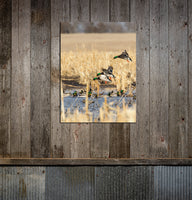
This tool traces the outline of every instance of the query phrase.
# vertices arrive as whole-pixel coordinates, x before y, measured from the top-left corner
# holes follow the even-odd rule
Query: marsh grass
[[[69,109],[66,116],[64,113],[64,97],[62,94],[61,97],[62,101],[61,106],[62,107],[61,114],[61,121],[68,122],[92,122],[92,113],[89,112],[88,107],[88,95],[89,87],[96,88],[97,94],[99,93],[99,85],[97,81],[93,81],[93,78],[96,77],[97,73],[102,71],[102,67],[103,68],[107,69],[109,65],[113,66],[113,74],[117,77],[113,81],[113,83],[116,87],[117,91],[123,90],[125,91],[129,90],[129,94],[132,95],[132,90],[131,83],[136,82],[136,50],[128,51],[130,56],[133,61],[128,63],[126,60],[118,59],[113,59],[114,55],[119,55],[122,51],[107,51],[87,50],[83,47],[74,51],[64,52],[66,51],[61,52],[61,77],[63,78],[67,76],[75,77],[79,76],[79,84],[83,84],[86,85],[86,93],[85,112],[83,113],[79,112],[77,107],[71,114]],[[107,103],[107,97],[104,97],[105,101],[100,109],[99,122],[136,122],[136,104],[129,108],[124,101],[122,102],[123,108],[121,108],[117,105],[115,108]],[[95,123],[99,120],[95,119]]]

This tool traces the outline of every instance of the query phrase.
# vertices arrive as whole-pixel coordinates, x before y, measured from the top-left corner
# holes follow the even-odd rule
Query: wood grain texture
[[[187,0],[181,1],[178,0],[174,1],[170,0],[169,3],[169,157],[175,158],[176,157],[188,157],[188,148],[186,148],[188,144],[188,84],[188,79],[187,48],[188,41],[187,38]]]
[[[12,89],[11,96],[11,135],[10,139],[11,151],[11,157],[30,157],[30,96],[30,36],[31,14],[31,4],[30,0],[16,0],[12,2],[12,62],[11,89]]]
[[[137,1],[133,0],[129,0],[130,2],[129,1],[130,5],[130,12],[129,10],[130,16],[130,22],[135,22],[136,18],[135,14],[136,16],[135,3]]]
[[[92,158],[99,157],[97,158],[105,157],[109,157],[109,138],[110,124],[108,123],[99,123],[93,124],[92,122],[91,127],[91,156]],[[96,21],[101,22],[109,22],[109,0],[104,1],[100,0],[95,0],[91,2],[91,20],[92,22]]]
[[[188,68],[189,66],[188,73],[188,89],[189,93],[188,100],[189,108],[188,112],[189,116],[188,123],[188,149],[189,157],[192,158],[192,12],[191,14],[192,6],[192,1],[188,1]]]
[[[110,21],[114,22],[118,21],[121,22],[129,22],[130,20],[130,4],[129,0],[119,0],[121,1],[114,0],[110,0],[110,10],[111,8],[110,15]]]
[[[109,159],[103,158],[99,158],[93,159],[95,158],[85,159],[76,158],[78,159],[70,158],[71,159],[62,158],[28,158],[30,159],[24,158],[20,159],[14,158],[3,158],[5,159],[0,159],[0,166],[11,166],[15,165],[20,166],[49,166],[70,166],[68,167],[77,166],[104,166],[102,165],[111,166],[109,165],[116,166],[160,166],[158,165],[165,166],[191,166],[192,164],[192,159],[187,158],[185,159],[178,159],[180,158],[174,159],[167,159],[169,158],[157,159],[152,158],[150,159],[130,159],[121,158],[123,159],[117,158],[107,158]]]
[[[154,158],[155,157],[168,157],[168,106],[168,71],[169,67],[168,62],[168,1],[157,1],[151,0],[150,3],[150,138],[149,142],[150,148],[150,157]]]
[[[149,131],[150,133],[149,126],[149,81],[150,83],[149,76],[149,61],[150,55],[149,51],[150,51],[149,47],[150,41],[150,21],[149,16],[150,8],[150,4],[149,0],[144,1],[135,1],[135,10],[136,16],[135,20],[137,28],[136,36],[137,46],[136,44],[137,53],[136,51],[137,61],[136,77],[137,83],[137,105],[136,132],[133,126],[134,134],[131,134],[130,142],[131,146],[130,145],[131,150],[130,150],[132,158],[148,158],[150,154],[149,149],[149,140],[150,138]]]
[[[49,0],[45,1],[40,0],[31,1],[31,157],[50,157],[51,119],[51,115],[50,82],[51,84],[50,75],[50,49],[51,44],[50,40],[51,24],[50,22],[51,20],[50,16],[51,12],[51,5]]]
[[[91,3],[91,20],[92,22],[96,21],[101,22],[109,22],[109,1],[111,0],[102,1],[104,0],[92,0]]]
[[[110,125],[110,130],[109,147],[109,157],[112,158],[129,158],[130,156],[130,124],[126,123],[124,124],[120,124],[122,123],[116,124],[115,123]]]
[[[51,0],[51,153],[53,157],[61,158],[63,157],[70,158],[71,154],[71,144],[70,140],[71,136],[70,131],[70,124],[61,124],[60,121],[60,108],[61,103],[60,96],[60,83],[61,85],[60,78],[60,23],[65,21],[69,21],[70,20],[69,7],[69,1],[57,0]]]
[[[9,157],[10,155],[10,90],[10,86],[11,58],[11,7],[11,1],[9,0],[0,0],[0,157]]]
[[[72,123],[70,132],[71,136],[71,154],[71,158],[90,158],[91,156],[90,147],[91,143],[90,138],[90,127],[88,123],[87,124],[83,123],[84,124],[78,123],[80,124],[73,124]]]
[[[135,149],[131,147],[132,144],[134,148],[135,142],[136,141],[134,141],[136,139],[135,136],[137,133],[136,134],[137,128],[136,124],[137,122],[137,115],[136,118],[136,123],[131,123],[130,126],[130,159],[133,155],[134,158],[135,154]],[[130,2],[130,11],[129,9],[130,17],[130,22],[134,24],[135,25],[134,30],[135,33],[136,31],[136,18],[135,16],[136,12],[135,7],[135,0],[129,0]],[[137,60],[136,62],[136,71],[137,69]],[[132,141],[132,138],[135,139],[133,140]],[[137,39],[136,42],[137,44]],[[137,52],[137,49],[136,50]],[[137,83],[137,80],[136,81]],[[137,103],[136,104],[137,106]]]
[[[170,161],[166,159],[156,161],[150,160],[139,160],[119,161],[118,157],[124,157],[139,158],[165,157],[176,158],[192,157],[192,78],[192,65],[191,61],[192,53],[192,16],[191,12],[192,4],[190,0],[173,0],[165,1],[143,0],[123,0],[119,1],[109,0],[105,1],[99,0],[50,0],[46,1],[40,0],[29,1],[20,0],[10,1],[0,0],[0,157],[16,157],[31,157],[78,158],[86,157],[101,158],[115,157],[115,159],[104,161],[100,159],[90,164],[127,164],[131,161],[133,165],[140,164],[191,164],[190,160],[175,159]],[[60,41],[59,22],[64,21],[90,21],[127,21],[136,22],[137,26],[137,124],[121,124],[60,124],[60,90],[59,51]],[[10,160],[0,161],[3,164],[63,164],[87,164],[91,162],[79,160],[56,161],[51,159],[47,161],[22,159],[18,161]],[[129,136],[130,138],[130,150],[129,146]]]
[[[73,22],[75,21],[79,21],[88,22],[90,18],[90,9],[89,11],[90,4],[89,6],[90,1],[88,0],[71,0],[71,21]]]

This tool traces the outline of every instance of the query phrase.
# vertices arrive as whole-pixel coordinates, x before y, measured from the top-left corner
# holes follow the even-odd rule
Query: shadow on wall
[[[114,32],[121,33],[125,33],[129,32],[128,23],[123,22],[111,23],[94,22],[90,23],[84,23],[70,22],[72,23],[64,22],[66,23],[61,23],[61,33],[116,33]]]

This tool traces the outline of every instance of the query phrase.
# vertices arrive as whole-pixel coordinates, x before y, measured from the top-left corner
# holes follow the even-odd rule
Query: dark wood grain
[[[30,34],[31,28],[30,30],[31,24],[31,4],[30,0],[16,0],[12,2],[12,69],[11,74],[12,72],[11,79],[12,77],[11,86],[12,91],[11,94],[11,132],[10,139],[11,153],[11,157],[30,157],[30,96]]]
[[[95,158],[85,159],[77,159],[69,158],[71,159],[61,158],[28,158],[30,159],[25,158],[21,159],[13,158],[3,158],[5,159],[0,159],[0,166],[9,166],[13,165],[20,166],[60,166],[58,165],[65,166],[94,166],[98,165],[99,166],[106,165],[111,166],[109,165],[116,166],[114,165],[135,166],[160,166],[158,165],[165,166],[191,166],[192,164],[192,159],[184,159],[180,158],[176,159],[153,159],[155,158],[147,159],[135,159],[137,158],[129,159],[111,159],[99,158],[93,159]]]
[[[168,136],[168,76],[169,67],[168,60],[168,2],[164,1],[160,2],[161,1],[152,1],[150,3],[150,137],[149,141],[150,149],[150,157],[168,157],[168,143],[169,145]]]
[[[188,157],[188,148],[186,148],[188,144],[188,78],[187,47],[188,40],[187,37],[187,0],[181,1],[178,0],[174,1],[170,0],[169,3],[169,64],[169,157],[175,158],[176,157]]]
[[[40,0],[31,1],[31,77],[31,138],[31,157],[50,157],[51,123],[51,112],[50,85],[51,81],[50,76],[50,64],[51,60],[50,58],[51,54],[50,50],[51,42],[50,38],[51,36],[51,7],[50,0],[45,1]]]
[[[10,155],[10,93],[11,81],[10,77],[11,69],[11,10],[12,6],[10,0],[0,0],[0,157],[9,157]]]
[[[135,143],[132,142],[136,139],[135,136],[137,134],[136,130],[137,132],[137,124],[136,126],[137,120],[137,115],[136,117],[136,123],[131,123],[130,125],[130,159],[133,155],[134,158],[135,154],[135,152],[134,154],[135,149],[131,147],[131,144],[134,148],[135,144]],[[135,14],[136,16],[135,3],[137,1],[133,0],[129,0],[130,6],[130,11],[129,9],[130,17],[130,22],[134,24],[135,28],[134,26],[134,32],[136,32],[136,18]],[[136,71],[137,69],[137,60],[136,61]],[[133,140],[132,141],[132,138],[135,139]],[[137,39],[136,42],[137,44]],[[139,58],[135,58],[137,59]],[[137,52],[137,49],[136,50]],[[137,83],[137,80],[136,81]]]
[[[109,147],[109,157],[112,158],[129,158],[130,156],[130,124],[127,123],[123,124],[119,123],[121,124],[111,124],[110,126],[110,130]]]
[[[188,100],[189,107],[188,111],[189,116],[188,123],[188,149],[189,157],[192,158],[192,122],[191,124],[192,120],[192,12],[191,14],[192,6],[192,1],[188,1],[188,10],[187,8],[188,14],[188,48],[188,68],[189,66],[188,73],[188,89],[189,93]]]
[[[149,85],[150,81],[149,76],[149,62],[150,56],[149,51],[150,51],[149,47],[150,41],[150,25],[149,20],[150,4],[149,0],[144,1],[135,1],[135,14],[136,12],[135,20],[137,28],[136,45],[137,67],[136,71],[137,91],[137,104],[136,131],[133,126],[134,135],[131,132],[130,143],[131,152],[130,156],[136,158],[148,158],[150,154],[149,149],[150,134],[149,125]]]

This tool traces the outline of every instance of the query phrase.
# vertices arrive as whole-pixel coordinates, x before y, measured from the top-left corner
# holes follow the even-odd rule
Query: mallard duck
[[[125,49],[124,52],[121,52],[123,53],[119,55],[112,58],[115,59],[119,58],[122,59],[127,60],[127,62],[131,61],[132,63],[132,60],[129,56],[129,55]]]
[[[108,76],[104,74],[101,74],[97,77],[93,78],[93,80],[100,80],[106,82],[104,83],[111,82],[112,82],[111,77],[108,77]]]
[[[74,91],[73,96],[76,97],[77,95],[77,91]]]
[[[120,90],[122,91],[117,91],[117,96],[122,96],[124,94],[124,90]]]
[[[113,67],[111,66],[109,66],[108,69],[102,69],[102,72],[98,73],[97,72],[97,77],[96,77],[92,80],[101,80],[105,82],[112,82],[112,80],[110,79],[114,78],[115,78],[115,77],[112,72],[113,72]]]
[[[113,67],[111,66],[109,66],[108,69],[105,69],[103,68],[101,73],[98,73],[97,76],[101,75],[102,74],[106,75],[112,78],[116,78],[115,77],[113,74]]]
[[[113,93],[113,91],[112,91],[108,93],[108,95],[110,98]]]
[[[92,93],[92,90],[91,87],[88,93],[88,97],[91,97]]]

